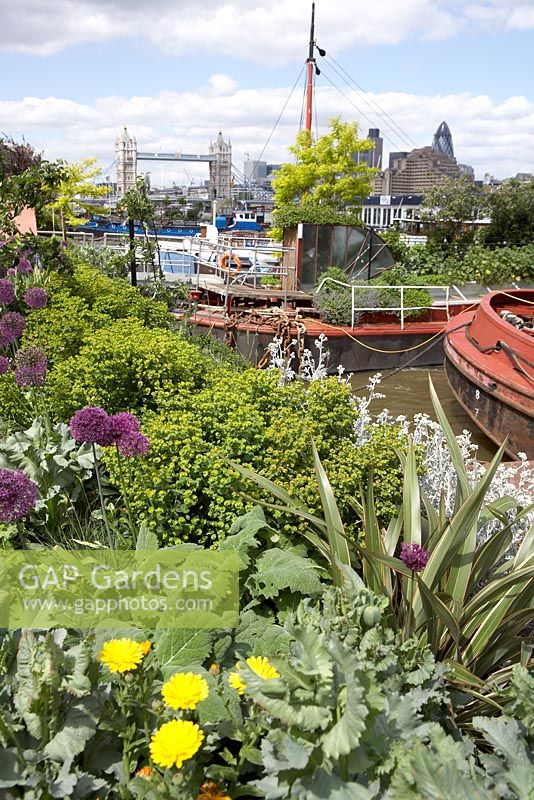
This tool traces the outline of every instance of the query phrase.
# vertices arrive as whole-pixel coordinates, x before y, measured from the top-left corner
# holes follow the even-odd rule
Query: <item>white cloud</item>
[[[147,42],[164,52],[178,55],[201,54],[237,55],[260,63],[285,62],[301,59],[306,45],[310,7],[310,0],[203,0],[202,4],[191,0],[100,0],[46,0],[0,0],[0,49],[48,56],[80,42],[101,42],[123,38]],[[450,37],[465,29],[471,34],[475,28],[494,30],[496,25],[509,30],[534,29],[534,3],[530,0],[411,0],[374,0],[328,0],[317,4],[317,37],[336,52],[350,47],[397,43],[417,38],[430,39]]]
[[[232,76],[215,75],[201,91],[182,93],[165,91],[151,97],[101,97],[90,105],[63,98],[25,98],[19,101],[0,101],[0,130],[19,138],[24,137],[51,159],[64,158],[71,161],[94,155],[106,166],[113,162],[115,137],[125,123],[136,136],[139,149],[147,151],[177,151],[204,153],[220,128],[232,140],[234,164],[242,170],[244,154],[259,158],[276,119],[289,94],[287,87],[256,90],[239,88]],[[329,87],[317,88],[319,133],[325,132],[329,117],[340,115],[346,120],[359,119],[363,135],[369,127],[380,127],[385,138],[385,150],[406,150],[431,143],[432,135],[442,120],[446,120],[451,128],[457,157],[460,162],[472,164],[480,178],[487,172],[503,178],[521,171],[534,172],[534,157],[531,144],[534,133],[534,103],[524,97],[511,96],[499,104],[486,95],[458,94],[422,96],[402,93],[366,94],[347,93],[346,99]],[[288,158],[287,148],[294,140],[301,117],[301,93],[296,91],[261,158],[275,164]],[[177,167],[164,166],[152,177],[155,183],[177,181],[182,183],[207,178],[207,168],[185,163]],[[377,113],[378,107],[386,112],[395,123]],[[145,162],[139,168],[150,170],[155,166]],[[225,95],[213,89],[218,86],[225,86]]]

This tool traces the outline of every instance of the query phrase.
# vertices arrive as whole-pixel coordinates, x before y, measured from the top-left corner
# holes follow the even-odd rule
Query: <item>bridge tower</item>
[[[125,126],[123,132],[117,136],[115,144],[115,150],[117,169],[117,195],[120,199],[127,190],[135,186],[137,175],[137,144],[135,136],[130,136]]]
[[[230,139],[225,143],[221,130],[219,132],[216,141],[210,143],[209,154],[214,156],[214,160],[209,163],[210,183],[210,197],[217,200],[230,199],[231,195],[231,183],[232,151]]]

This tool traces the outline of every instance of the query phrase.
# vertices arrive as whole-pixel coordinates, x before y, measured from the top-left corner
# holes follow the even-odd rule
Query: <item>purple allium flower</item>
[[[33,272],[33,268],[29,260],[25,257],[21,257],[16,267],[16,271],[20,274],[28,274]]]
[[[114,441],[117,442],[123,437],[134,432],[138,432],[140,428],[138,420],[136,416],[128,412],[119,412],[111,417],[111,422]]]
[[[16,383],[20,386],[27,387],[32,387],[43,386],[46,380],[47,358],[42,349],[36,346],[29,346],[19,350],[16,355],[14,363],[14,375]]]
[[[10,365],[9,359],[4,356],[0,355],[0,375],[7,373],[9,371]]]
[[[9,268],[7,271],[7,276],[15,276],[17,273],[15,268]]]
[[[125,457],[136,457],[146,455],[150,446],[150,441],[144,434],[139,431],[132,431],[125,434],[116,442],[119,453]]]
[[[15,298],[15,290],[12,282],[6,279],[0,279],[0,304],[7,305],[11,304]]]
[[[429,559],[429,552],[416,543],[403,543],[401,548],[400,559],[410,569],[414,572],[421,572],[425,567]]]
[[[99,407],[93,407],[89,406],[81,409],[76,412],[70,420],[70,427],[72,435],[78,443],[91,443],[98,444],[102,446],[108,446],[112,444],[114,440],[112,428],[111,419],[105,410]]]
[[[17,312],[6,312],[0,319],[0,340],[3,346],[9,345],[22,336],[24,332],[26,324],[25,318]]]
[[[48,295],[44,288],[38,287],[29,287],[24,294],[24,300],[28,307],[32,309],[37,309],[45,307],[47,305]]]
[[[0,521],[6,523],[17,522],[29,513],[35,506],[37,498],[37,485],[22,471],[18,470],[0,469]]]

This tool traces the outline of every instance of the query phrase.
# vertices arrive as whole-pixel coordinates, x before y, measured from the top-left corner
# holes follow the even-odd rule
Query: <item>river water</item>
[[[456,400],[449,387],[443,367],[425,368],[406,369],[399,372],[383,370],[380,384],[376,389],[386,397],[374,400],[369,409],[375,413],[387,408],[393,416],[404,415],[411,419],[418,413],[427,413],[431,418],[436,419],[430,396],[428,376],[430,376],[452,428],[457,435],[465,429],[471,432],[472,440],[479,446],[478,457],[482,460],[489,460],[496,453],[496,446],[475,425]],[[364,395],[366,390],[362,388],[376,372],[357,372],[350,380],[357,396]]]

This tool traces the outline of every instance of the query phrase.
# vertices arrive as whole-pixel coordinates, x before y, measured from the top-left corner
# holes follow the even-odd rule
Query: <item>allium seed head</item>
[[[26,324],[25,318],[17,312],[6,312],[0,319],[0,340],[3,346],[9,345],[22,336],[24,332]]]
[[[8,305],[12,303],[15,298],[15,290],[12,282],[6,279],[0,279],[0,304],[4,305]]]
[[[24,294],[24,300],[27,306],[32,309],[37,309],[45,307],[48,301],[48,295],[44,288],[38,287],[29,287]]]
[[[16,470],[0,469],[0,521],[6,523],[17,522],[29,513],[35,506],[37,499],[37,486],[22,470]]]
[[[93,443],[102,446],[109,446],[114,442],[111,419],[105,410],[99,407],[92,407],[88,406],[81,409],[76,412],[70,420],[70,426],[71,432],[75,440],[79,443]]]
[[[16,271],[20,274],[29,274],[33,272],[33,268],[29,260],[22,256],[16,266]]]
[[[150,446],[150,441],[144,434],[139,431],[131,431],[131,432],[124,434],[116,443],[120,454],[125,457],[137,457],[146,455]]]
[[[403,543],[401,548],[400,559],[408,568],[414,572],[421,572],[425,567],[429,559],[429,552],[416,543]]]
[[[27,387],[34,387],[43,386],[46,380],[47,358],[43,350],[36,346],[29,346],[19,350],[16,355],[14,363],[14,374],[16,383],[20,386]]]
[[[117,443],[123,436],[134,432],[138,432],[140,428],[138,420],[136,416],[128,412],[119,412],[111,416],[111,421],[114,439]]]

